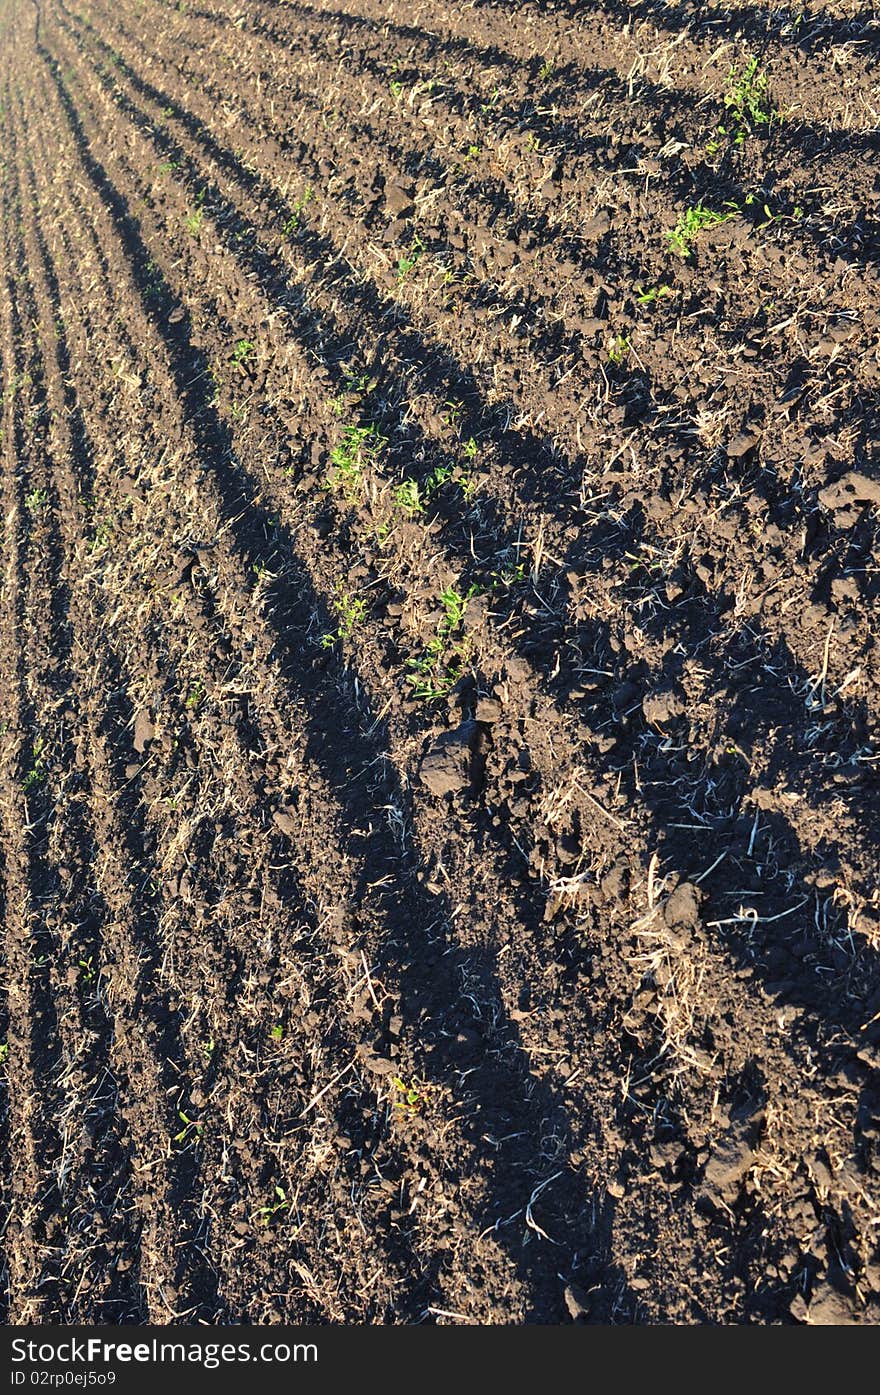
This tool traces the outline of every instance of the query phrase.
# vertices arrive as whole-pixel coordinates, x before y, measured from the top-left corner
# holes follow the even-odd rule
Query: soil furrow
[[[0,760],[0,816],[3,822],[5,970],[8,1023],[4,1065],[9,1101],[9,1163],[4,1236],[8,1259],[9,1312],[12,1322],[38,1321],[55,1297],[52,1274],[64,1147],[58,1128],[61,1098],[58,1081],[63,1068],[50,970],[56,944],[42,914],[41,824],[45,811],[34,790],[41,777],[41,743],[28,690],[29,664],[41,660],[31,637],[33,593],[30,586],[33,545],[29,540],[25,500],[31,476],[29,433],[37,406],[31,377],[27,335],[22,322],[17,282],[22,275],[13,235],[11,190],[7,190],[3,211],[3,358],[8,371],[3,398],[3,497],[4,547],[0,633],[6,679]]]
[[[851,4],[798,17],[771,6],[472,4],[211,3],[203,7],[3,0],[3,498],[5,525],[0,660],[12,676],[0,746],[0,858],[9,1012],[6,1134],[10,1315],[49,1322],[872,1322],[880,1311],[876,1213],[880,977],[877,414],[880,326],[873,290],[877,230],[873,18]]]

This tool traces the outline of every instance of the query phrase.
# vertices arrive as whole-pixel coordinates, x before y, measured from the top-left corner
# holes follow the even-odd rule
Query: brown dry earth
[[[2,1042],[6,1320],[17,1323],[711,1323],[870,1322],[880,1319],[880,552],[879,17],[866,4],[566,3],[0,0],[2,470],[0,892],[5,935]],[[755,57],[773,121],[734,123],[724,94]],[[700,202],[725,217],[677,252],[668,234]]]

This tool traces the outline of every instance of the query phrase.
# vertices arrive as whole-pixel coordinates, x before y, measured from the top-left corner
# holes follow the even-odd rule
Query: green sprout
[[[430,1087],[413,1077],[408,1084],[400,1077],[394,1076],[391,1081],[397,1094],[393,1102],[395,1108],[411,1114],[419,1112],[425,1105]]]
[[[204,217],[204,208],[202,207],[205,197],[206,189],[202,189],[197,196],[195,209],[189,214],[185,220],[185,226],[187,231],[191,236],[196,237],[201,229]]]
[[[78,960],[78,967],[80,970],[80,978],[84,983],[89,984],[93,982],[97,974],[97,970],[94,964],[94,957],[90,955],[86,958]]]
[[[314,196],[312,186],[308,184],[303,193],[293,206],[291,216],[284,222],[283,231],[285,237],[290,237],[296,231],[300,224],[302,212]]]
[[[718,226],[735,216],[736,210],[724,212],[708,208],[700,201],[695,205],[688,209],[681,215],[675,228],[667,234],[669,248],[684,259],[690,255],[693,244],[700,233]]]
[[[408,254],[401,255],[398,261],[397,276],[398,283],[403,282],[416,265],[423,254],[424,249],[419,237],[414,237]]]
[[[256,347],[254,343],[246,338],[238,340],[232,352],[232,361],[237,365],[242,366],[249,358],[253,353]]]
[[[673,288],[667,284],[659,284],[648,289],[644,289],[636,294],[637,303],[644,306],[649,306],[657,303],[663,298],[674,294]]]
[[[759,59],[752,57],[742,73],[735,64],[728,73],[728,86],[723,98],[723,104],[728,114],[727,125],[718,125],[713,136],[707,143],[707,153],[715,155],[721,147],[723,140],[730,138],[735,146],[742,146],[749,135],[762,126],[771,126],[774,120],[779,120],[779,113],[769,104],[767,75],[760,70]]]
[[[267,1227],[276,1215],[289,1209],[290,1203],[286,1196],[285,1189],[277,1185],[274,1187],[275,1202],[259,1208],[256,1214],[260,1224]]]
[[[195,711],[203,702],[205,698],[205,689],[204,684],[201,679],[197,679],[191,686],[185,701],[185,707],[191,711]]]
[[[202,1134],[202,1124],[198,1121],[190,1119],[183,1111],[178,1110],[178,1117],[184,1126],[178,1133],[174,1135],[173,1140],[176,1144],[182,1144],[190,1138],[193,1134],[199,1139]]]
[[[376,458],[386,444],[386,440],[379,432],[374,423],[368,426],[347,425],[343,429],[343,439],[331,452],[331,471],[327,478],[326,487],[334,491],[339,490],[349,502],[353,502],[360,491],[364,469]]]
[[[363,622],[367,613],[367,603],[364,598],[349,596],[341,582],[337,582],[335,599],[331,602],[331,607],[339,621],[336,632],[324,634],[321,639],[322,648],[329,648],[339,640],[349,639],[355,631]]]
[[[396,507],[406,514],[410,518],[414,518],[424,512],[425,508],[419,484],[415,479],[406,479],[396,486],[393,491],[394,502]]]
[[[45,763],[43,756],[45,746],[44,739],[38,735],[34,740],[32,747],[32,763],[23,780],[21,787],[26,794],[39,786],[45,778]]]
[[[723,100],[725,108],[730,114],[731,120],[739,126],[752,127],[771,124],[777,113],[769,104],[768,93],[768,78],[760,69],[759,60],[753,56],[749,61],[741,75],[737,66],[732,66],[728,75],[728,87]]]
[[[622,364],[626,359],[632,347],[630,340],[625,336],[618,334],[611,341],[607,353],[609,362],[616,366]]]
[[[463,623],[468,600],[477,588],[473,587],[464,596],[453,587],[449,587],[439,594],[443,612],[436,635],[429,640],[421,656],[407,660],[407,667],[413,671],[406,678],[412,688],[412,696],[418,700],[435,701],[446,697],[463,675],[470,656],[470,644],[468,639],[458,634]]]

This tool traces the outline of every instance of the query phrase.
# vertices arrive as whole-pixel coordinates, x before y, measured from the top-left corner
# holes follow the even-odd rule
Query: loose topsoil
[[[0,352],[3,364],[0,625],[0,906],[5,932],[2,1043],[6,1319],[18,1323],[867,1323],[880,1317],[880,649],[879,15],[864,3],[454,3],[450,0],[0,0]]]

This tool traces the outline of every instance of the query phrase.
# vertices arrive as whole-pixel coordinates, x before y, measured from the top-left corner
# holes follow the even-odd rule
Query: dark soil
[[[2,1047],[6,1320],[17,1323],[837,1323],[880,1318],[880,538],[879,16],[865,4],[551,3],[247,0],[0,0],[2,470],[0,896],[5,935]],[[717,215],[676,244],[689,209]]]

